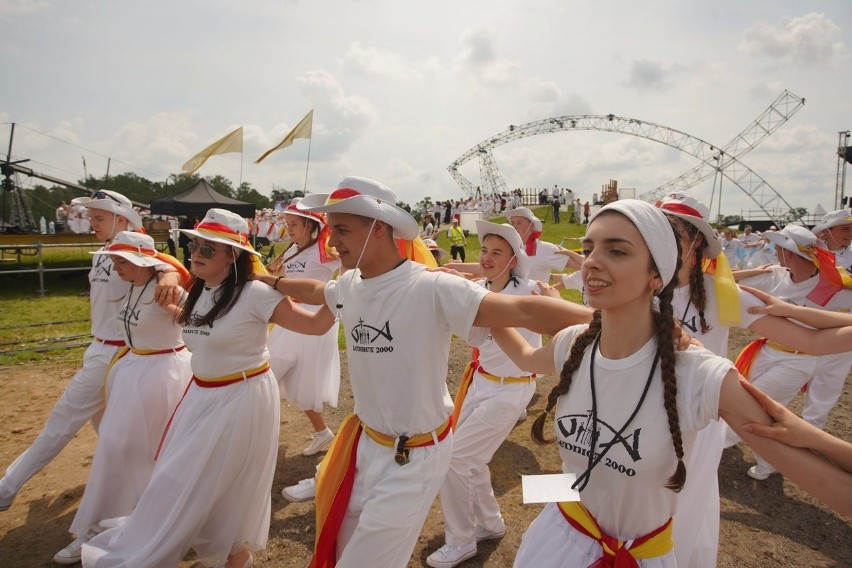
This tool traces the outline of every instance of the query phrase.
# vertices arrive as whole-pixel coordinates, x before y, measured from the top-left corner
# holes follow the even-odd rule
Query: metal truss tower
[[[622,133],[657,142],[690,154],[699,160],[699,166],[650,192],[640,195],[640,199],[652,201],[675,189],[687,190],[718,172],[745,193],[770,218],[777,222],[784,216],[795,210],[768,182],[739,160],[783,124],[804,105],[804,99],[785,90],[760,116],[722,148],[681,131],[638,119],[610,115],[581,115],[554,117],[519,125],[510,125],[508,129],[472,147],[448,166],[448,171],[466,193],[473,196],[476,186],[458,171],[460,166],[475,158],[479,158],[483,193],[505,191],[506,185],[493,159],[492,148],[524,138],[541,134],[584,130]]]

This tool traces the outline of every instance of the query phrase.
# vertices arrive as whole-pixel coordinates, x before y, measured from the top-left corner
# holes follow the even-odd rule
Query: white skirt
[[[602,554],[602,547],[597,541],[579,532],[569,524],[555,503],[548,503],[525,532],[514,562],[515,568],[585,568],[600,558]],[[646,560],[636,560],[640,568],[673,568],[677,566],[673,550],[664,555]]]
[[[71,526],[71,532],[81,536],[102,520],[131,514],[150,479],[154,464],[154,457],[163,435],[166,424],[184,393],[192,375],[189,351],[185,350],[155,355],[139,355],[129,352],[111,368],[106,381],[106,406],[87,484],[80,506]]]
[[[324,402],[333,407],[337,406],[340,383],[340,359],[338,345],[338,331],[339,323],[335,323],[326,333],[320,336],[304,335],[274,325],[269,335],[268,346],[271,367],[278,381],[282,399],[290,400],[301,409],[322,412]],[[312,311],[318,311],[320,307],[299,304],[299,307]]]
[[[207,566],[222,567],[229,554],[246,546],[251,550],[264,549],[267,540],[271,513],[271,489],[278,451],[280,401],[277,382],[270,371],[259,376],[224,387],[204,388],[192,384],[176,412],[164,441],[149,484],[131,516],[115,522],[115,526],[95,537],[84,546],[82,560],[85,567],[117,567],[154,568],[177,565],[191,547],[196,551],[199,561]]]

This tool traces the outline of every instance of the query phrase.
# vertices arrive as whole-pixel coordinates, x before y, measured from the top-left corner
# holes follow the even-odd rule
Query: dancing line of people
[[[181,229],[191,255],[191,277],[177,259],[158,253],[127,198],[105,190],[79,201],[104,247],[94,253],[90,272],[93,344],[32,446],[10,465],[0,483],[0,510],[7,510],[26,481],[51,461],[85,423],[91,420],[99,434],[87,487],[70,530],[77,538],[53,557],[59,564],[132,568],[176,566],[191,550],[205,567],[249,568],[268,541],[272,484],[278,453],[280,400],[287,399],[304,411],[315,432],[302,455],[326,453],[314,476],[282,490],[288,501],[316,500],[316,535],[311,567],[407,566],[432,504],[440,493],[446,542],[425,560],[433,568],[452,568],[477,554],[477,542],[501,538],[507,529],[492,488],[488,464],[530,402],[540,374],[559,377],[531,431],[538,444],[557,443],[564,473],[574,475],[580,501],[549,503],[524,534],[514,566],[589,566],[594,565],[715,566],[719,531],[718,467],[724,445],[743,441],[753,448],[758,462],[747,474],[759,481],[777,471],[843,515],[852,515],[852,446],[821,431],[852,364],[852,316],[852,280],[841,267],[848,265],[852,211],[829,213],[813,232],[792,225],[763,235],[774,247],[779,265],[733,270],[703,202],[683,192],[673,192],[655,206],[634,199],[611,202],[590,216],[581,256],[541,240],[542,221],[523,206],[506,210],[507,225],[478,221],[479,263],[455,262],[437,270],[419,226],[388,187],[367,178],[347,177],[329,194],[313,194],[289,205],[284,213],[291,245],[265,268],[250,243],[247,220],[222,209],[211,209],[197,227]],[[342,325],[355,409],[333,433],[322,416],[324,405],[336,406],[340,382],[338,327]],[[474,349],[454,398],[446,384],[451,336],[458,335]],[[582,287],[585,306],[562,300],[547,280],[568,266],[579,267],[579,277],[559,284]],[[742,327],[763,336],[734,363],[725,358],[729,327]],[[805,423],[783,407],[806,385]]]

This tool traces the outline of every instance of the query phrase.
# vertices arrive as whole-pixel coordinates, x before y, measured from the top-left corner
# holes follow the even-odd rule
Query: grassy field
[[[77,345],[88,344],[90,337],[87,267],[91,264],[91,255],[87,253],[96,248],[90,246],[47,249],[43,257],[45,268],[82,267],[77,271],[46,273],[44,277],[44,296],[39,293],[39,282],[37,274],[10,274],[14,262],[5,261],[0,269],[0,368],[10,365],[65,360],[80,361],[83,349]],[[545,222],[541,239],[560,244],[568,248],[578,248],[579,241],[573,240],[584,235],[584,225]],[[466,252],[468,261],[477,262],[479,257],[479,243],[474,235],[467,240]],[[562,297],[578,303],[580,296],[576,291],[564,291]],[[450,249],[446,231],[442,231],[437,243],[443,248]],[[26,257],[24,268],[35,268],[35,257]],[[533,209],[539,217],[546,219],[547,207]],[[504,216],[491,219],[499,223],[507,222]],[[344,345],[342,330],[338,343],[342,349]]]

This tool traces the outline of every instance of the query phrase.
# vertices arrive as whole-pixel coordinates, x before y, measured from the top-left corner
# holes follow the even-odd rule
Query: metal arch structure
[[[621,133],[658,142],[696,157],[700,162],[699,166],[654,191],[638,196],[646,200],[653,200],[676,187],[684,191],[718,172],[742,190],[762,210],[778,224],[777,210],[787,208],[782,213],[795,212],[791,205],[765,180],[737,159],[753,148],[782,124],[804,104],[804,100],[785,90],[761,116],[725,146],[731,152],[683,132],[650,122],[613,115],[574,115],[544,119],[521,125],[510,125],[508,129],[470,148],[448,167],[448,171],[464,191],[471,195],[475,193],[475,186],[458,171],[459,167],[474,158],[479,157],[483,192],[503,192],[507,188],[493,157],[493,148],[518,140],[540,134],[583,130]]]

